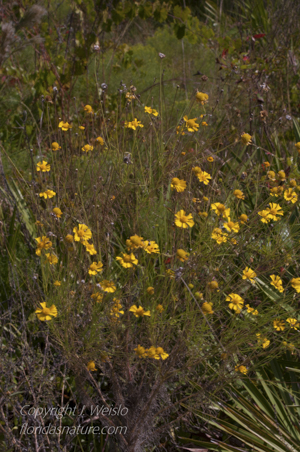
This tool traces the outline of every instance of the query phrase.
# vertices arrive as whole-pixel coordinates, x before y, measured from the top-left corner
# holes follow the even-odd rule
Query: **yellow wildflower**
[[[177,227],[184,228],[193,227],[194,225],[193,217],[192,214],[188,214],[187,216],[184,210],[181,210],[175,214],[175,224]]]
[[[238,372],[242,373],[242,374],[246,375],[248,371],[246,367],[242,365],[237,366],[239,365],[235,366],[235,371]]]
[[[178,259],[182,262],[186,261],[187,260],[188,260],[189,253],[186,252],[182,249],[178,249],[176,255]]]
[[[272,285],[280,292],[282,293],[284,290],[284,288],[282,286],[282,281],[280,277],[279,276],[271,275],[270,277],[272,281],[271,284]]]
[[[151,316],[151,314],[149,310],[147,311],[144,310],[142,306],[138,307],[135,305],[133,305],[129,310],[129,311],[134,313],[135,317]]]
[[[294,278],[290,281],[292,286],[295,289],[297,293],[300,293],[300,278]]]
[[[186,117],[185,115],[184,118],[183,118],[186,123],[186,126],[189,132],[194,132],[198,131],[199,126],[200,125],[195,122],[197,118],[192,119],[188,119],[187,115]]]
[[[49,262],[51,266],[52,265],[56,264],[58,261],[58,259],[56,255],[51,253],[46,253],[46,257],[48,262]]]
[[[71,126],[68,122],[60,121],[59,125],[57,126],[63,130],[61,131],[67,131],[72,128],[72,124]]]
[[[91,106],[90,105],[86,105],[84,108],[84,111],[90,114],[93,114],[93,110]]]
[[[37,314],[38,319],[42,321],[46,321],[51,320],[52,317],[57,317],[57,309],[55,305],[54,304],[49,308],[46,307],[46,302],[43,302],[39,304],[42,306],[42,310],[41,308],[36,309],[35,313]]]
[[[39,171],[45,172],[49,172],[51,167],[50,166],[47,161],[42,161],[44,162],[38,162],[37,165],[36,170]]]
[[[187,184],[186,181],[180,179],[176,177],[172,179],[171,184],[171,189],[174,190],[174,189],[178,192],[183,192],[186,188]]]
[[[110,293],[114,293],[116,291],[116,287],[113,281],[104,280],[100,282],[100,284],[101,288],[106,292]]]
[[[61,218],[62,214],[62,212],[60,208],[57,207],[52,210],[52,211],[55,215],[57,218]]]
[[[93,146],[92,146],[88,144],[87,144],[83,146],[82,149],[83,152],[88,152],[93,150]]]
[[[51,146],[53,151],[57,151],[62,148],[61,147],[57,142],[52,142]]]
[[[103,270],[103,265],[99,260],[98,264],[97,262],[93,262],[89,267],[89,269],[88,273],[91,275],[95,275]]]
[[[49,189],[44,192],[42,192],[38,195],[41,197],[44,197],[44,199],[50,199],[56,195],[57,194],[53,191]]]
[[[91,239],[92,235],[92,233],[90,229],[85,225],[83,224],[79,224],[77,228],[76,226],[73,230],[74,234],[74,240],[83,242],[88,240]]]
[[[37,246],[36,253],[39,257],[41,254],[41,250],[43,249],[47,250],[47,249],[51,248],[52,244],[52,243],[46,236],[42,236],[35,239],[37,242]]]
[[[197,91],[196,96],[196,100],[202,104],[200,105],[203,105],[208,102],[209,97],[208,94],[200,92]]]
[[[293,188],[288,188],[290,189],[285,190],[284,194],[284,198],[288,201],[291,201],[292,203],[296,203],[298,199],[298,198],[297,194],[293,191]]]
[[[244,200],[245,198],[245,196],[242,191],[237,189],[237,191],[236,189],[233,193],[235,197],[236,195],[237,200],[238,199]]]
[[[87,369],[92,372],[92,371],[96,371],[97,370],[95,366],[95,362],[94,361],[90,361],[87,365]]]
[[[102,147],[104,145],[104,141],[102,137],[98,136],[100,137],[97,137],[95,141],[98,142]]]
[[[125,268],[132,268],[133,266],[138,264],[138,260],[136,258],[133,253],[128,254],[124,253],[122,253],[122,257],[118,256],[117,258],[116,256],[116,260],[120,262],[121,265]]]
[[[209,314],[213,314],[214,312],[212,306],[214,305],[211,302],[207,303],[209,302],[204,302],[201,307],[202,311],[205,315]]]
[[[254,278],[258,275],[255,272],[248,267],[247,267],[243,270],[243,274],[242,279],[247,279],[251,281],[252,282],[254,282]]]
[[[278,331],[283,331],[285,328],[285,324],[284,320],[281,320],[277,318],[273,322],[273,327]]]
[[[229,306],[230,309],[232,309],[238,313],[240,313],[244,303],[244,300],[237,294],[232,293],[227,296],[226,301],[230,301]]]
[[[252,143],[252,136],[247,133],[243,133],[241,136],[241,140],[243,144],[247,146]]]
[[[147,354],[145,348],[139,345],[138,346],[138,347],[133,350],[137,353],[136,354],[139,358],[146,357],[147,357]]]

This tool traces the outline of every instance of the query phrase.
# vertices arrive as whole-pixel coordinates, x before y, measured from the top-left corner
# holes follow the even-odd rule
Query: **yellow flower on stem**
[[[54,286],[58,287],[61,286],[61,282],[57,280],[54,282]]]
[[[284,171],[282,170],[281,169],[278,173],[278,177],[280,180],[281,181],[285,181],[286,179],[286,175]]]
[[[96,255],[97,253],[96,248],[95,250],[94,245],[89,243],[90,242],[84,241],[83,244],[85,247],[87,252],[91,255]]]
[[[281,320],[277,318],[273,322],[273,326],[276,330],[277,331],[283,331],[285,328],[285,321],[283,320]]]
[[[280,292],[282,293],[284,290],[284,288],[282,286],[282,281],[280,277],[279,276],[271,275],[270,277],[272,281],[271,284],[272,285]]]
[[[207,157],[207,161],[211,163],[212,161],[213,163],[214,159],[212,156],[208,156],[210,157]]]
[[[134,349],[134,350],[136,354],[139,358],[147,357],[147,354],[145,348],[139,345],[138,346],[138,347]]]
[[[196,96],[196,100],[202,104],[200,105],[203,105],[207,103],[209,98],[208,94],[200,92],[197,91]]]
[[[46,302],[43,302],[39,304],[43,307],[41,308],[43,309],[39,308],[34,312],[36,313],[39,320],[44,321],[48,321],[52,319],[52,317],[57,317],[57,309],[55,305],[54,304],[49,308],[46,307]]]
[[[52,247],[52,243],[46,236],[42,236],[35,239],[37,242],[37,246],[36,253],[39,257],[41,254],[41,250],[44,249],[46,250]]]
[[[227,242],[228,234],[223,232],[220,228],[214,228],[214,230],[212,232],[211,238],[215,240],[219,244],[225,243]]]
[[[87,144],[83,146],[82,149],[83,152],[88,152],[93,150],[93,146],[92,146],[88,144]]]
[[[89,114],[93,114],[93,110],[91,106],[90,105],[86,105],[84,108],[84,111],[88,113]]]
[[[62,212],[60,208],[57,207],[52,210],[52,211],[55,215],[57,218],[61,218],[62,214]]]
[[[156,307],[156,311],[159,311],[157,312],[162,313],[164,310],[163,306],[160,304],[159,303]]]
[[[52,151],[57,151],[62,148],[61,147],[57,142],[56,142],[52,142],[51,147],[52,147]]]
[[[245,198],[245,197],[244,193],[240,190],[236,189],[238,190],[236,190],[233,192],[234,196],[238,199],[244,200]]]
[[[96,142],[100,144],[102,147],[104,145],[104,141],[102,137],[97,137],[96,140]]]
[[[61,131],[67,131],[72,128],[72,124],[71,126],[68,122],[60,121],[59,125],[57,126],[63,130]]]
[[[92,371],[96,371],[97,370],[95,366],[95,362],[94,361],[90,361],[87,365],[87,369],[92,372]]]
[[[134,130],[136,130],[137,127],[144,127],[142,123],[135,118],[134,121],[129,122],[125,121],[125,124],[124,124],[126,128],[130,128]]]
[[[155,242],[156,241],[147,241],[147,240],[143,243],[145,243],[144,248],[145,251],[149,254],[155,253],[156,254],[160,252],[159,247]]]
[[[225,206],[221,203],[218,202],[211,205],[211,209],[215,211],[215,212],[218,216],[222,215],[223,217],[226,216],[226,210],[227,210]]]
[[[261,337],[261,334],[259,333],[256,334],[257,337],[258,345],[262,345],[262,348],[267,348],[270,344],[270,340],[269,340],[265,337]]]
[[[103,265],[99,260],[98,264],[97,262],[93,262],[89,267],[89,269],[88,273],[91,275],[95,275],[103,270]]]
[[[283,191],[283,187],[281,186],[276,186],[278,187],[274,187],[270,189],[270,193],[272,197],[273,196],[277,197],[281,195]]]
[[[189,132],[194,132],[198,131],[199,126],[200,125],[195,122],[197,118],[192,119],[188,119],[187,115],[186,117],[185,115],[183,118],[186,123],[186,126]]]
[[[114,293],[116,291],[116,287],[113,281],[104,280],[100,282],[100,285],[103,290],[108,293]]]
[[[91,231],[87,226],[83,224],[79,224],[77,228],[76,226],[73,230],[74,234],[74,240],[83,242],[88,240],[91,239],[92,235]]]
[[[142,306],[138,307],[135,305],[133,305],[129,310],[129,311],[134,313],[135,317],[151,316],[151,314],[149,310],[147,311],[144,310]]]
[[[187,260],[188,260],[189,253],[186,252],[182,249],[178,249],[176,255],[177,258],[182,262],[186,261]]]
[[[74,241],[74,237],[70,234],[68,234],[65,238],[65,239],[68,243],[72,243]]]
[[[110,314],[113,318],[114,321],[117,321],[120,316],[120,314],[124,315],[124,311],[122,310],[122,306],[119,299],[115,298],[113,300],[114,303],[110,312]]]
[[[50,199],[56,195],[57,194],[53,191],[49,189],[44,192],[42,192],[38,195],[41,197],[44,197],[44,199],[48,199],[48,198]]]
[[[56,255],[51,253],[46,253],[46,256],[47,260],[50,264],[51,265],[55,265],[58,261],[58,259]]]
[[[209,175],[210,174],[204,171],[201,171],[201,174],[200,171],[197,175],[198,180],[206,185],[208,185],[209,181],[210,178],[211,180],[211,176]]]
[[[103,294],[99,292],[96,292],[92,294],[91,297],[94,300],[98,303],[102,302],[103,298]]]
[[[243,215],[240,215],[239,219],[241,223],[242,224],[246,224],[246,223],[248,220],[248,216],[245,214],[241,214]]]
[[[248,267],[247,267],[243,270],[243,274],[242,279],[247,279],[251,281],[252,282],[254,282],[254,278],[258,275],[255,272]]]
[[[194,225],[193,217],[192,214],[188,214],[187,216],[184,210],[181,210],[175,214],[175,224],[177,227],[184,228],[193,227]]]
[[[146,349],[147,356],[150,358],[159,359],[159,355],[157,354],[156,347],[152,346],[147,350]]]
[[[235,366],[235,371],[238,372],[242,373],[242,374],[246,375],[248,371],[246,367],[242,365],[239,365]]]
[[[215,290],[219,288],[219,285],[217,281],[213,280],[213,281],[208,282],[208,288],[211,290]]]
[[[144,248],[145,244],[143,237],[139,236],[136,233],[135,235],[130,237],[130,239],[127,239],[126,242],[127,249],[129,250],[141,248]]]
[[[156,354],[158,355],[164,360],[169,356],[163,349],[162,347],[157,347],[156,350]]]
[[[273,220],[276,221],[278,220],[277,215],[281,215],[282,216],[284,214],[282,210],[282,209],[279,204],[273,203],[269,203],[269,205],[270,207],[266,209],[268,213],[268,218]]]
[[[288,318],[286,321],[290,324],[291,328],[297,330],[299,328],[299,324],[297,320],[293,318]]]
[[[297,194],[293,191],[293,188],[288,188],[290,189],[285,190],[284,194],[284,198],[288,201],[291,201],[292,203],[296,203],[298,199],[298,198]]]
[[[210,302],[211,303],[205,302],[204,302],[201,307],[202,310],[205,315],[209,314],[213,314],[214,312],[212,306],[214,305]]]
[[[150,288],[149,286],[146,290],[149,295],[153,295],[154,293],[154,288],[150,286]]]
[[[122,257],[119,256],[115,258],[117,259],[115,260],[119,261],[121,265],[125,268],[132,268],[133,266],[138,264],[138,261],[132,252],[131,254],[122,253]]]
[[[155,116],[158,116],[158,112],[154,109],[153,109],[150,107],[145,106],[145,112],[149,114],[151,114]]]
[[[276,175],[274,171],[268,171],[267,174],[269,179],[273,181],[277,180],[276,179]]]
[[[247,133],[243,133],[241,136],[241,140],[243,144],[247,146],[252,143],[252,136]]]
[[[39,171],[45,172],[49,172],[51,167],[50,164],[49,165],[47,161],[41,161],[43,162],[38,162],[37,165],[36,170]]]
[[[297,293],[300,293],[300,278],[294,278],[290,281],[292,286],[295,289]]]
[[[251,305],[247,304],[246,306],[247,310],[247,312],[252,314],[253,315],[258,315],[258,311],[255,309],[249,306]]]
[[[197,178],[199,174],[203,172],[201,168],[199,167],[193,167],[192,169],[192,173],[193,171],[195,175]]]
[[[244,304],[244,300],[237,294],[232,293],[227,296],[226,301],[230,301],[229,306],[229,308],[237,312],[239,314]]]
[[[232,232],[232,231],[237,233],[238,232],[240,227],[238,222],[235,222],[231,221],[230,216],[228,219],[228,222],[224,223],[224,227],[225,227],[227,231]]]
[[[260,215],[262,217],[260,221],[264,223],[269,223],[270,221],[269,214],[268,210],[264,210],[259,212],[258,211],[258,215]]]
[[[186,188],[187,184],[186,181],[180,179],[176,177],[172,179],[171,184],[171,189],[174,190],[174,189],[178,192],[183,192]]]

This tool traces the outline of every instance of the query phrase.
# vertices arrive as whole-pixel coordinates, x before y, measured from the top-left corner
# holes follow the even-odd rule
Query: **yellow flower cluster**
[[[152,358],[158,360],[161,358],[163,360],[167,359],[169,355],[164,351],[162,347],[156,347],[152,346],[148,349],[146,349],[138,344],[138,347],[134,349],[134,350],[139,358],[145,358],[147,357]]]

